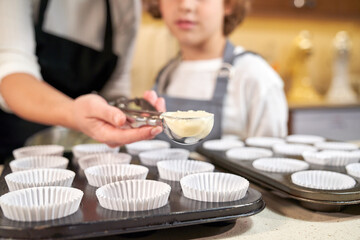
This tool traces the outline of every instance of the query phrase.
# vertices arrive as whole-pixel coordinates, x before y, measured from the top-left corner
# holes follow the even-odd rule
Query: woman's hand
[[[151,139],[163,131],[161,127],[145,126],[140,128],[128,129],[124,129],[120,128],[126,123],[126,115],[119,109],[110,105],[100,96],[93,94],[89,94],[75,98],[73,111],[74,121],[78,129],[95,140],[105,143],[112,147],[118,146],[141,140]],[[165,103],[157,97],[155,92],[155,106],[160,111],[165,109]],[[149,99],[153,102],[154,98],[152,93]]]
[[[164,98],[159,98],[156,93],[155,91],[151,90],[149,91],[145,91],[143,98],[152,104],[157,110],[157,111],[161,112],[165,112],[166,110],[165,102]]]

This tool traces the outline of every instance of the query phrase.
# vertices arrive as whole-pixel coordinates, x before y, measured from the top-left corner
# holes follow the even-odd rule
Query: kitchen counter
[[[253,216],[239,219],[234,223],[224,224],[221,226],[217,224],[199,225],[186,227],[182,227],[143,233],[132,234],[121,236],[102,237],[101,239],[146,239],[150,240],[161,239],[238,239],[248,240],[257,239],[355,239],[360,240],[360,205],[349,206],[343,209],[343,211],[330,213],[322,212],[315,212],[301,207],[297,201],[289,199],[285,199],[275,195],[253,184],[251,186],[262,193],[267,206],[262,212]],[[0,164],[0,173],[3,167]]]

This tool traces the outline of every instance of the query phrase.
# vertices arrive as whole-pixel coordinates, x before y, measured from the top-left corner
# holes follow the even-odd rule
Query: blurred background
[[[280,75],[283,79],[290,109],[289,133],[316,134],[339,140],[360,140],[360,109],[359,105],[360,93],[360,0],[274,0],[270,1],[252,0],[251,10],[243,23],[231,34],[230,38],[235,45],[240,45],[263,56]],[[178,49],[177,43],[166,28],[162,20],[156,20],[144,11],[141,25],[135,49],[132,72],[132,96],[141,96],[144,91],[152,88],[157,73],[167,61],[177,53]]]

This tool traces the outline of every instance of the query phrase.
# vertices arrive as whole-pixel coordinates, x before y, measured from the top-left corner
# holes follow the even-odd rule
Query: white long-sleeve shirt
[[[288,109],[283,87],[283,82],[276,72],[269,65],[265,60],[258,56],[250,54],[245,54],[234,61],[233,77],[228,81],[227,92],[224,100],[223,109],[222,124],[223,134],[232,134],[237,135],[244,139],[253,136],[262,136],[285,137],[287,132]],[[171,75],[171,79],[166,91],[169,96],[176,97],[203,100],[208,100],[212,98],[215,87],[217,74],[222,64],[222,58],[217,59],[193,61],[181,61],[180,63]],[[239,53],[245,50],[241,47],[236,47],[235,53]]]
[[[20,72],[32,75],[42,81],[40,70],[35,53],[36,44],[34,30],[34,23],[38,19],[39,0],[0,0],[0,81],[7,75]],[[96,50],[102,50],[106,19],[106,6],[104,0],[51,0],[48,4],[46,11],[43,27],[43,31],[78,43]],[[112,18],[113,34],[113,51],[116,55],[121,56],[111,77],[100,93],[107,98],[113,98],[121,95],[126,96],[130,96],[130,66],[134,45],[134,41],[137,30],[140,23],[141,11],[141,4],[140,0],[110,0]],[[0,96],[0,105],[5,110],[9,110],[1,95]]]

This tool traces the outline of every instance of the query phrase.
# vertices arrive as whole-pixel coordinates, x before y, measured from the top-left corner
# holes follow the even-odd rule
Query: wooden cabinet
[[[353,19],[360,20],[360,0],[251,0],[252,4],[250,15],[255,16],[271,16],[282,17],[280,16],[288,17],[311,18],[325,18],[348,19]]]

